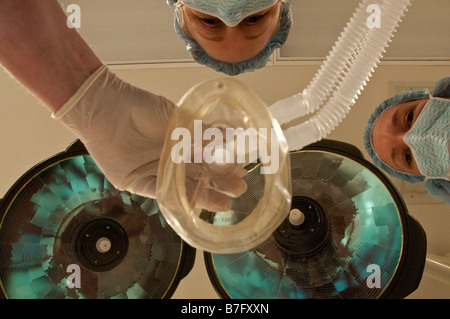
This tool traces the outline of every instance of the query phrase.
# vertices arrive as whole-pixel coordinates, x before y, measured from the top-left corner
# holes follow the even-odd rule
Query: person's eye
[[[257,24],[259,22],[264,18],[265,14],[261,14],[263,15],[254,15],[246,18],[244,21],[249,25]]]
[[[220,22],[220,20],[215,18],[199,18],[201,22],[208,26],[215,26],[219,24]]]
[[[411,111],[407,114],[407,120],[406,118],[407,126],[410,127],[412,126],[412,124],[414,116],[414,112],[413,110]]]
[[[410,150],[407,150],[405,153],[405,161],[410,168],[412,164],[412,156]]]

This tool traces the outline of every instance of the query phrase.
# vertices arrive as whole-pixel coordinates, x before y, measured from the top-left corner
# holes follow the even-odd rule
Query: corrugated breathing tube
[[[362,0],[359,6],[343,31],[316,75],[305,90],[286,99],[278,101],[270,107],[270,112],[278,121],[280,125],[288,123],[303,116],[319,110],[312,118],[298,125],[289,128],[284,131],[290,150],[298,150],[325,137],[343,120],[367,83],[378,64],[411,2],[410,0]],[[369,27],[367,9],[371,5],[378,5],[381,11],[382,19],[380,27]],[[326,104],[320,108],[324,102]]]

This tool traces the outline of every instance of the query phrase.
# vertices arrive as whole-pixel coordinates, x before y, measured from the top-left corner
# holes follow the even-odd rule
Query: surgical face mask
[[[195,10],[218,18],[224,22],[227,26],[233,27],[239,24],[244,18],[266,9],[274,5],[279,0],[179,0],[176,4],[176,6],[186,5],[188,7]]]
[[[419,169],[422,174],[428,179],[444,179],[449,180],[449,162],[450,116],[450,99],[432,98],[425,106],[413,126],[404,137],[404,141],[411,149]]]

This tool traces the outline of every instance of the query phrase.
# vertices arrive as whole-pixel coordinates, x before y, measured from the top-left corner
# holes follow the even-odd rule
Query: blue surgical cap
[[[175,9],[174,27],[177,34],[185,43],[188,51],[197,63],[201,64],[228,75],[233,76],[246,72],[254,71],[265,66],[267,62],[274,50],[282,46],[287,40],[292,24],[292,16],[291,5],[289,2],[285,2],[282,9],[280,21],[280,25],[277,31],[262,50],[255,56],[247,60],[236,62],[227,62],[215,59],[208,54],[206,52],[197,42],[187,36],[183,31],[180,25],[180,16],[178,8]],[[172,6],[178,1],[172,0],[167,0],[168,6]]]
[[[434,197],[439,200],[447,204],[450,204],[450,182],[446,180],[438,179],[434,180],[428,180],[425,185],[425,189]]]
[[[433,96],[435,97],[446,98],[450,98],[450,76],[442,79],[437,82],[433,91]]]

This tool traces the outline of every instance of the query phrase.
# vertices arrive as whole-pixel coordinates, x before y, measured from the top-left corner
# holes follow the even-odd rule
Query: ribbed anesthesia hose
[[[411,4],[411,0],[362,0],[355,12],[333,47],[325,61],[308,86],[304,91],[286,99],[278,101],[270,107],[270,112],[278,121],[280,125],[288,123],[305,115],[318,111],[311,119],[296,126],[290,127],[284,131],[290,150],[298,150],[325,137],[343,120],[367,83],[378,65],[402,18]],[[368,26],[367,8],[371,5],[379,5],[382,20],[379,28]]]

